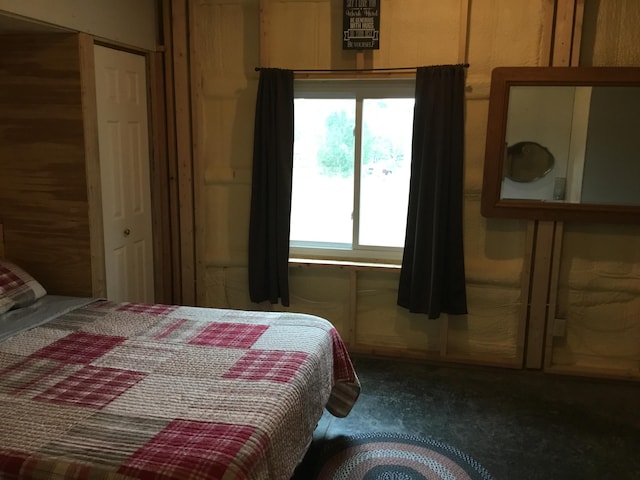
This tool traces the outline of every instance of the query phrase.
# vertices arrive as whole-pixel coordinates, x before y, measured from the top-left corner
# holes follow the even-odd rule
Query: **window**
[[[405,232],[409,185],[414,97],[414,80],[297,80],[295,84],[295,112],[294,157],[290,244],[291,256],[340,259],[397,261],[401,259]]]

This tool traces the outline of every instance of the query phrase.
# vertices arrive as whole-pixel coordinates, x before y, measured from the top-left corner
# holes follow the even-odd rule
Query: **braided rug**
[[[456,448],[433,438],[399,434],[379,433],[337,437],[328,441],[322,448],[313,477],[318,480],[446,480],[494,480],[491,474],[473,458]]]

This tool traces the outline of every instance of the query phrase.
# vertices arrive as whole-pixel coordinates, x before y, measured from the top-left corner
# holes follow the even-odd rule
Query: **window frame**
[[[362,158],[361,159],[363,114],[363,100],[368,99],[415,98],[415,78],[319,79],[294,79],[294,98],[317,99],[353,99],[356,103],[354,138],[354,156],[353,227],[351,244],[305,241],[289,241],[289,259],[309,259],[400,264],[402,261],[403,247],[394,247],[361,245],[359,241],[360,231],[360,190]]]

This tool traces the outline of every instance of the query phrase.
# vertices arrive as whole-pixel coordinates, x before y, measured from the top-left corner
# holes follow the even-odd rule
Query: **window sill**
[[[347,261],[339,260],[316,259],[302,258],[289,258],[289,266],[294,267],[306,267],[315,266],[336,268],[334,267],[360,271],[399,271],[402,265],[390,263],[364,262],[348,260]]]

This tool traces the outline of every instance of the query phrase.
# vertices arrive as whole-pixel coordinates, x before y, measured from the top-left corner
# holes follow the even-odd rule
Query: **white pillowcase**
[[[24,270],[15,264],[5,259],[0,259],[0,314],[12,309],[21,308],[30,305],[40,298],[46,295],[46,291],[42,285]]]

